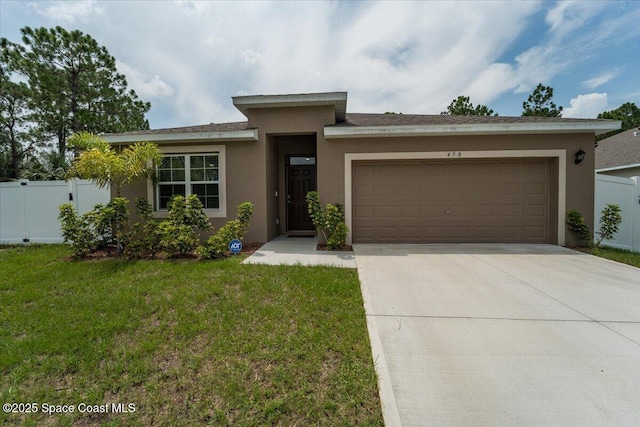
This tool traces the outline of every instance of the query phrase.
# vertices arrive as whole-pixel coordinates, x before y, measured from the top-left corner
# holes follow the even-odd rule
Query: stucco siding
[[[588,224],[593,220],[593,190],[594,150],[593,135],[585,134],[570,134],[544,135],[507,135],[461,136],[410,137],[396,138],[370,138],[331,140],[318,144],[318,163],[324,165],[318,171],[318,189],[323,203],[345,203],[345,153],[406,152],[456,152],[464,156],[464,151],[545,150],[561,149],[566,151],[566,211],[576,209],[582,212]],[[584,160],[579,166],[574,163],[575,154],[580,148],[587,153]],[[566,243],[570,245],[575,243],[574,236],[565,229]]]

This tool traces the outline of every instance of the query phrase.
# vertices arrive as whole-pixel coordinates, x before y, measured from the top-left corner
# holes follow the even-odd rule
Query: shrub
[[[79,217],[72,204],[64,204],[59,207],[60,212],[59,217],[63,234],[64,242],[71,244],[75,257],[82,257],[98,250],[109,249],[115,245],[119,251],[123,248],[119,239],[127,223],[128,211],[126,206],[127,200],[123,198],[115,198],[106,205],[97,204],[92,210]]]
[[[317,192],[313,191],[307,193],[306,199],[308,207],[308,211],[314,225],[322,234],[329,248],[333,250],[338,249],[345,244],[348,228],[344,222],[344,207],[339,204],[327,204],[325,210],[322,209]]]
[[[191,226],[183,224],[175,224],[169,221],[162,221],[159,226],[159,232],[162,237],[160,243],[162,249],[166,252],[169,257],[182,257],[193,253],[198,246],[199,240],[197,235]]]
[[[132,226],[130,231],[123,234],[124,246],[124,254],[126,258],[136,258],[147,257],[154,258],[161,248],[161,236],[159,226],[159,222],[154,219],[152,215],[153,209],[151,204],[144,198],[136,198],[136,211],[140,220]]]
[[[237,219],[228,222],[209,238],[204,246],[199,247],[198,251],[203,259],[214,259],[221,258],[227,251],[229,242],[235,239],[242,240],[253,215],[253,205],[249,202],[242,202],[237,209]]]
[[[115,245],[120,253],[122,249],[121,236],[128,222],[128,211],[127,206],[128,200],[120,197],[115,197],[106,205],[96,205],[93,210],[86,214],[92,227],[97,240],[97,249],[108,249]]]
[[[60,219],[63,238],[65,243],[71,244],[74,257],[83,257],[95,250],[95,240],[88,219],[84,216],[82,217],[78,216],[72,204],[68,203],[60,206],[58,219]]]
[[[327,204],[325,212],[326,219],[325,217],[327,233],[326,238],[328,247],[332,249],[338,249],[345,244],[348,229],[344,221],[344,209],[342,205]]]
[[[196,195],[190,195],[186,200],[183,196],[177,195],[172,198],[168,205],[169,212],[168,215],[168,221],[174,224],[183,224],[191,227],[195,230],[198,229],[207,231],[212,227],[208,218],[204,212],[204,209],[202,204]]]
[[[599,247],[603,240],[609,240],[619,231],[619,227],[622,221],[621,210],[618,204],[607,204],[601,213],[600,223],[600,227],[598,232],[599,238],[595,244],[595,248]]]
[[[211,225],[204,211],[203,205],[195,195],[191,195],[186,199],[182,196],[178,195],[173,197],[168,205],[169,209],[168,219],[159,223],[160,247],[166,252],[169,257],[183,256],[191,254],[195,251],[200,241],[199,234],[200,230],[205,231],[211,229]]]
[[[590,233],[589,228],[586,223],[584,217],[578,210],[572,210],[567,213],[567,224],[569,229],[577,234],[581,242],[583,242],[591,246],[592,244],[592,238]]]

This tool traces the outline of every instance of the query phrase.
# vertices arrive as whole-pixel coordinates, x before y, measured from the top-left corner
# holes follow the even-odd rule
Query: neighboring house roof
[[[599,141],[596,150],[596,170],[605,169],[621,169],[629,167],[636,167],[640,166],[640,128],[635,128],[617,134],[608,138]]]
[[[264,95],[233,97],[233,103],[243,114],[248,115],[250,109],[261,108],[302,107],[325,105],[334,106],[336,113],[336,124],[324,126],[324,136],[328,139],[372,137],[483,134],[563,133],[588,132],[599,134],[619,129],[620,122],[610,120],[531,117],[476,116],[346,113],[347,92],[330,92],[328,93],[277,95]],[[156,142],[187,141],[258,141],[257,129],[248,127],[248,122],[237,122],[161,129],[105,135],[104,138],[111,143],[129,143],[143,139]]]

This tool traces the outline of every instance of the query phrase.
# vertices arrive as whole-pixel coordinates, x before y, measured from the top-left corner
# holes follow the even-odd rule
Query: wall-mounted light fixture
[[[579,151],[575,153],[575,164],[579,164],[584,160],[586,153],[581,149],[579,149]]]

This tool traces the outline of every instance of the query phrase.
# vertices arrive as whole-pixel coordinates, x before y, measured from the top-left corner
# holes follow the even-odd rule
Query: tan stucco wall
[[[244,241],[249,242],[258,241],[267,242],[267,201],[265,196],[266,180],[266,165],[264,144],[257,142],[236,142],[222,143],[216,142],[195,144],[187,141],[159,145],[161,152],[168,147],[185,146],[193,146],[202,147],[201,152],[206,153],[211,145],[225,145],[225,174],[222,185],[226,185],[227,218],[210,218],[215,231],[229,220],[235,219],[237,206],[243,202],[248,201],[254,204],[254,215]],[[135,197],[147,197],[147,183],[137,183],[126,187],[122,191],[122,195],[130,200],[129,208],[132,213],[132,220],[136,221],[135,214]]]
[[[264,234],[266,241],[286,231],[286,188],[284,182],[284,155],[289,154],[299,153],[310,148],[309,135],[317,134],[317,145],[321,144],[320,140],[325,125],[335,124],[335,117],[334,108],[330,106],[321,107],[249,109],[249,126],[258,127],[259,143],[266,148],[266,163],[268,172],[265,172],[266,183],[264,189],[264,196],[266,207]],[[276,198],[275,189],[279,190]],[[275,222],[279,219],[279,227]]]
[[[593,200],[594,184],[593,175],[595,158],[594,151],[593,134],[559,134],[557,135],[502,135],[480,136],[444,136],[422,137],[343,139],[329,140],[322,144],[318,137],[318,190],[322,203],[345,203],[344,168],[344,153],[389,152],[440,152],[459,151],[464,157],[464,151],[509,150],[535,150],[566,149],[566,211],[576,209],[582,212],[588,224],[593,222]],[[574,164],[575,154],[580,148],[586,152],[585,160],[579,165]],[[566,245],[575,244],[575,237],[566,229]]]
[[[286,230],[286,191],[284,158],[286,154],[317,152],[317,187],[322,203],[336,203],[345,204],[345,153],[396,152],[435,152],[466,151],[509,150],[566,150],[566,211],[576,209],[583,213],[588,224],[593,222],[594,166],[595,160],[593,134],[519,135],[449,136],[337,139],[328,140],[324,139],[324,126],[334,124],[335,120],[334,108],[330,106],[318,107],[290,108],[269,108],[249,110],[249,125],[258,128],[258,142],[222,142],[225,147],[226,174],[223,178],[227,196],[227,217],[211,219],[216,229],[235,217],[236,205],[247,200],[254,204],[254,217],[245,239],[246,242],[257,241],[265,242]],[[133,212],[135,197],[146,197],[146,184],[142,183],[129,186],[123,190],[123,195],[131,200],[130,208]],[[580,148],[586,152],[585,161],[579,165],[574,164],[575,154]],[[565,228],[567,246],[575,243],[575,237]],[[199,143],[205,153],[208,145],[221,145],[221,142]],[[170,146],[193,145],[193,143],[177,141]]]

